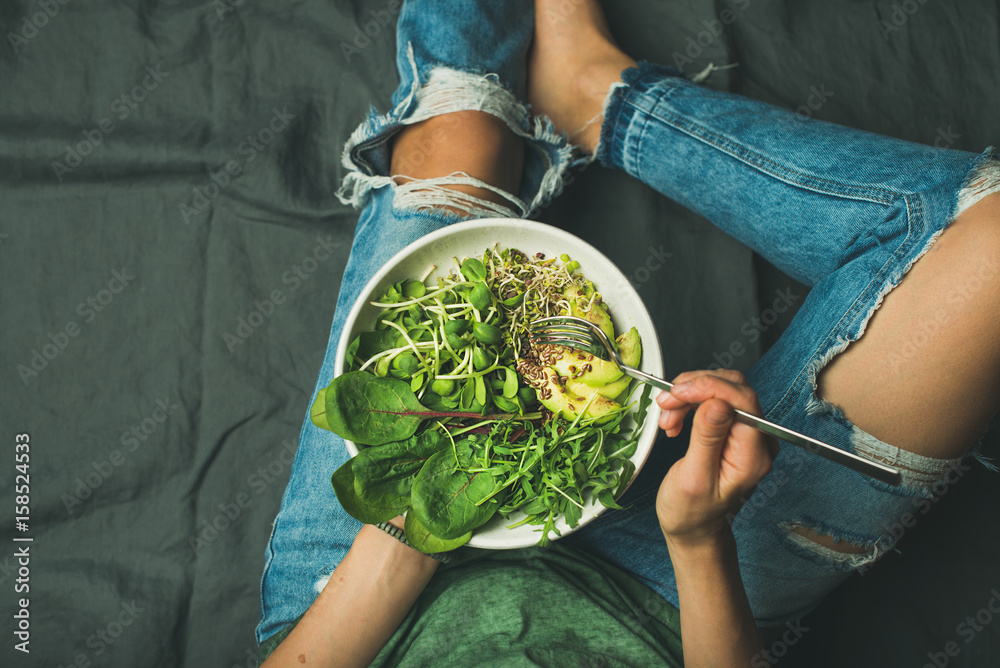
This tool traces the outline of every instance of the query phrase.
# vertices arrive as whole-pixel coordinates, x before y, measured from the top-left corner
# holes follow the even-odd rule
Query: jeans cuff
[[[612,84],[603,105],[604,119],[598,144],[593,157],[606,167],[625,169],[626,151],[625,139],[637,108],[629,103],[628,99],[636,95],[641,95],[656,86],[662,86],[675,80],[688,81],[684,73],[675,67],[640,61],[636,66],[624,70],[621,75],[621,81]]]

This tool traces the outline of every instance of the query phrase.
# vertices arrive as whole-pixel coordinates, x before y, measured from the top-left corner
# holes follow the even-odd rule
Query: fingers
[[[673,380],[675,386],[673,392],[662,392],[655,398],[662,411],[657,424],[670,436],[677,436],[683,427],[684,418],[693,405],[714,397],[722,398],[733,406],[745,411],[760,413],[760,408],[756,395],[750,387],[742,373],[732,370],[721,369],[712,371],[695,371],[682,373]]]
[[[709,399],[698,408],[695,415],[690,443],[686,456],[697,469],[706,472],[711,480],[717,479],[720,465],[722,448],[728,438],[735,415],[732,406],[720,399]]]
[[[711,373],[703,373],[675,384],[670,394],[675,402],[691,404],[702,403],[713,398],[718,398],[725,401],[735,408],[745,411],[759,413],[761,409],[756,393],[747,383],[741,373],[731,380]]]
[[[672,381],[676,390],[678,386],[683,386],[694,383],[705,383],[704,378],[725,380],[729,385],[749,387],[746,378],[741,372],[725,369],[719,369],[710,371],[705,370],[686,372],[679,375]],[[656,399],[664,409],[671,409],[680,407],[690,402],[676,396],[675,392],[661,392]],[[699,387],[708,387],[708,385],[699,385]]]
[[[675,398],[701,404],[695,413],[689,449],[686,456],[714,478],[718,478],[720,470],[724,469],[726,484],[720,479],[720,492],[727,498],[733,494],[740,494],[751,490],[770,469],[772,461],[777,454],[777,440],[748,425],[736,422],[735,408],[754,415],[763,413],[756,394],[749,385],[733,382],[740,379],[727,380],[707,374],[698,374],[674,387]]]

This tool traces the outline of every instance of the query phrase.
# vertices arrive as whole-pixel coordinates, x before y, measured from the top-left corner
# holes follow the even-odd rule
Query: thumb
[[[686,455],[700,465],[709,467],[713,473],[717,471],[721,457],[722,447],[728,437],[734,416],[733,408],[724,401],[717,399],[710,399],[701,405],[695,413],[689,449]]]

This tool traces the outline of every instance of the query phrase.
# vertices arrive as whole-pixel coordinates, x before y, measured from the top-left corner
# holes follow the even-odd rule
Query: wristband
[[[408,541],[405,536],[405,532],[388,522],[384,522],[373,525],[398,540],[403,544],[411,548],[417,550]],[[446,564],[451,562],[451,557],[447,552],[431,553],[426,553],[420,552],[438,561]]]

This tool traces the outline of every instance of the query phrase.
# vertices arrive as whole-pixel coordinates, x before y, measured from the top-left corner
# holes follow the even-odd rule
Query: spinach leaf
[[[347,349],[347,366],[351,369],[355,369],[372,357],[380,353],[396,347],[397,333],[393,330],[376,330],[363,332],[353,339]]]
[[[397,342],[397,335],[395,331],[391,330],[375,330],[377,331],[364,332],[359,335],[359,343],[357,355],[364,361],[377,354],[395,347]]]
[[[524,420],[537,419],[538,413],[519,416],[508,414],[483,415],[484,407],[479,405],[478,410],[455,412],[430,410],[420,403],[407,382],[391,378],[381,378],[363,371],[351,371],[335,378],[325,391],[325,412],[314,423],[356,443],[373,446],[406,439],[413,435],[422,421],[431,418],[453,417],[501,420],[517,417]],[[470,391],[470,407],[475,408],[475,379],[468,379],[466,388]]]
[[[326,392],[326,388],[322,388],[317,392],[317,396],[311,407],[310,412],[311,419],[315,426],[324,429],[331,430],[326,418],[326,402],[325,398]]]
[[[338,500],[346,512],[359,521],[369,524],[375,524],[389,520],[406,511],[408,506],[408,501],[401,506],[390,503],[386,505],[360,500],[357,494],[356,482],[352,468],[353,458],[339,467],[332,477],[331,482]]]
[[[361,502],[386,507],[409,507],[411,489],[414,478],[428,458],[443,448],[446,443],[437,432],[427,432],[403,441],[362,449],[353,461],[352,470],[354,475],[356,495]]]
[[[410,512],[406,515],[404,529],[407,540],[411,546],[421,552],[428,554],[453,550],[467,543],[471,538],[473,532],[470,531],[456,539],[446,540],[433,535],[416,517],[414,513]]]
[[[411,496],[412,514],[436,536],[445,539],[455,539],[480,526],[490,519],[499,507],[496,499],[490,499],[497,492],[497,482],[490,471],[470,472],[463,468],[465,462],[456,462],[455,451],[447,447],[428,459],[417,475],[412,488]]]
[[[388,378],[378,378],[365,372],[357,371],[337,376],[326,390],[326,419],[331,430],[343,438],[367,445],[379,445],[408,438],[414,433],[427,412],[404,381]]]

